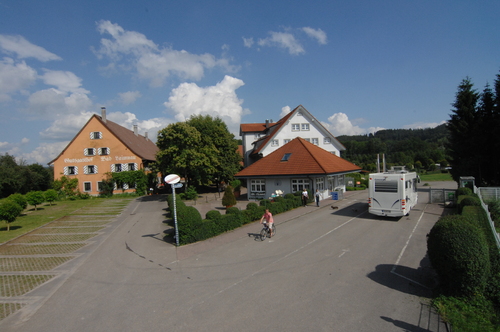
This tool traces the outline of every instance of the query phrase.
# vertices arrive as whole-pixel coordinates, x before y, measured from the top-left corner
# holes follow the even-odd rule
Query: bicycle
[[[268,223],[263,223],[263,227],[260,233],[260,237],[261,241],[264,241],[267,236],[271,237],[270,229],[268,225]],[[273,222],[272,227],[273,236],[274,235],[276,235],[276,228]]]

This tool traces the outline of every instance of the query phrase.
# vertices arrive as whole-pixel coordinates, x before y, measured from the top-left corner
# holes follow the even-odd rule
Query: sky
[[[0,156],[7,153],[28,164],[37,163],[45,165],[56,157],[73,138],[93,114],[101,114],[101,107],[106,107],[108,119],[133,130],[133,124],[155,141],[158,131],[173,123],[201,114],[220,117],[238,139],[240,123],[263,123],[267,119],[276,121],[301,104],[334,135],[362,135],[386,129],[431,128],[448,121],[459,83],[468,76],[480,92],[488,84],[493,85],[500,68],[500,1],[496,0],[419,0],[282,1],[194,0],[173,1],[89,0],[0,0]]]

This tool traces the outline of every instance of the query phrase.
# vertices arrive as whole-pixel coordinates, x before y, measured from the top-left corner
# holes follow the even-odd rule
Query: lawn
[[[453,181],[453,179],[450,173],[442,173],[439,171],[435,171],[437,172],[429,172],[426,174],[421,174],[419,175],[422,183],[424,182],[439,181]]]
[[[86,208],[98,207],[107,200],[113,200],[113,198],[90,198],[92,199],[79,200],[71,200],[57,201],[51,204],[45,203],[37,208],[36,212],[33,206],[29,206],[16,220],[10,224],[10,231],[7,231],[5,221],[0,221],[0,244],[27,233],[35,229],[48,223],[68,215],[77,213],[78,210],[82,210],[82,214],[86,214]],[[127,203],[135,197],[131,197],[125,199]],[[103,210],[102,214],[106,214],[107,212]],[[125,198],[119,197],[123,200]]]

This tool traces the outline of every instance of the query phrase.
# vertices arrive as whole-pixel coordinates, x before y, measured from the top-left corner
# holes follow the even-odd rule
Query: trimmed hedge
[[[433,227],[428,235],[427,245],[429,258],[432,264],[439,276],[443,293],[449,296],[466,297],[470,298],[484,293],[490,274],[490,265],[489,248],[485,236],[482,231],[477,225],[461,215],[450,215],[441,218]]]
[[[179,244],[182,245],[204,240],[234,229],[240,227],[245,224],[260,219],[264,213],[267,207],[273,215],[285,212],[301,206],[301,195],[297,196],[292,194],[288,194],[284,197],[277,197],[273,203],[267,199],[260,201],[260,205],[253,202],[247,203],[247,210],[240,210],[236,207],[231,207],[226,209],[226,214],[222,215],[219,211],[213,210],[206,212],[206,220],[202,220],[201,216],[197,209],[191,206],[186,206],[177,194],[176,199],[177,220],[179,235]],[[167,196],[167,201],[170,211],[173,212],[173,198],[171,194]]]

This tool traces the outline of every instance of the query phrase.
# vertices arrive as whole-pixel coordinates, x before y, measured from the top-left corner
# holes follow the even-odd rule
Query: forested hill
[[[348,136],[344,135],[336,137],[347,149],[341,153],[342,157],[360,166],[365,170],[372,171],[376,170],[376,162],[377,154],[380,154],[380,160],[382,160],[382,154],[385,154],[386,163],[396,165],[405,165],[411,169],[416,167],[427,169],[432,168],[435,163],[446,163],[445,145],[447,141],[448,131],[445,124],[434,128],[418,129],[391,129],[378,131],[374,134]]]

